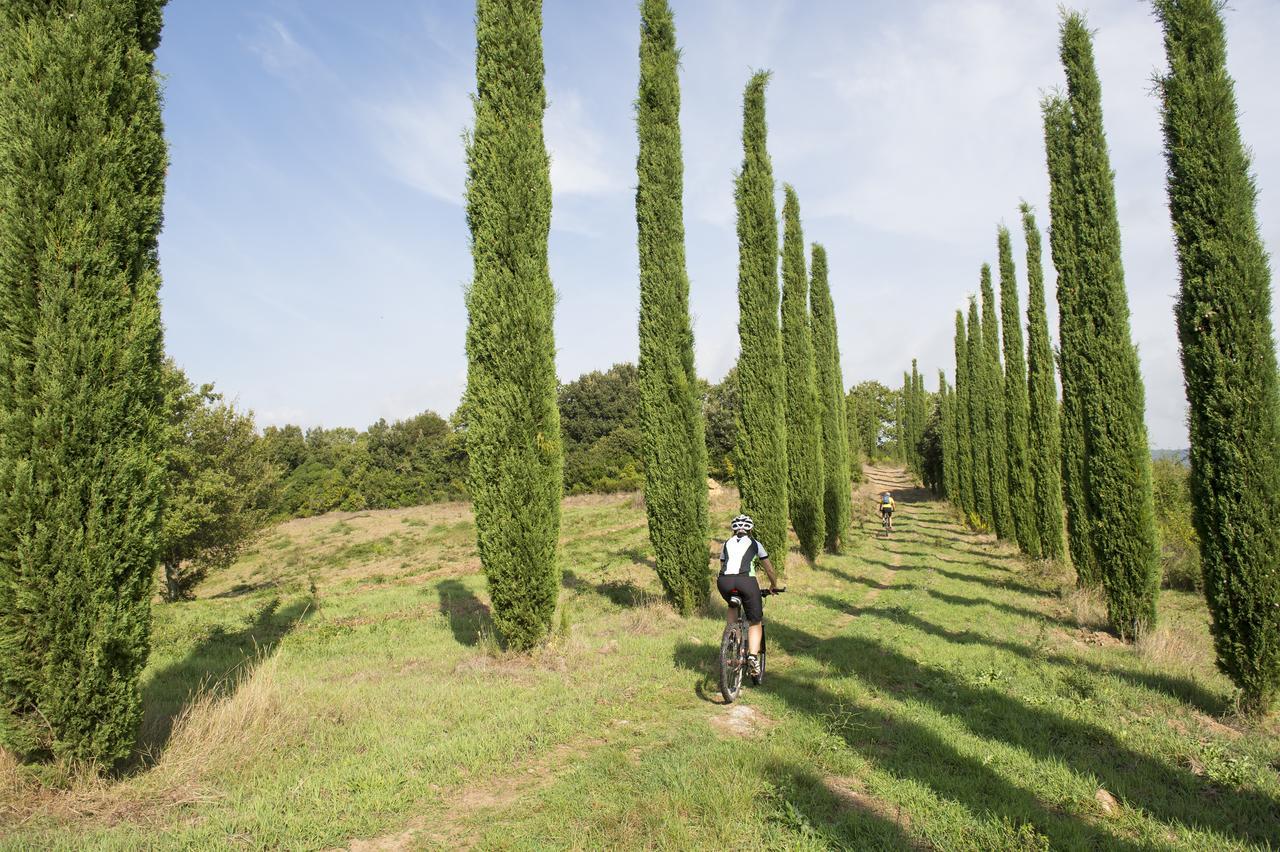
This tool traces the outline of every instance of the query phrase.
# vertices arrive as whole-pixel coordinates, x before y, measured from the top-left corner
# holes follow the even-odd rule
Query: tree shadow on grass
[[[867,850],[904,850],[933,848],[928,844],[912,836],[903,828],[910,823],[899,811],[890,818],[890,807],[854,789],[845,790],[835,784],[833,779],[823,779],[807,768],[776,762],[766,769],[772,788],[781,793],[780,814],[772,817],[808,840],[819,841],[825,848]]]
[[[489,607],[469,588],[458,579],[446,579],[436,586],[439,602],[439,612],[446,618],[455,639],[460,644],[473,647],[478,644],[482,635],[492,629],[492,621]]]
[[[968,607],[976,607],[987,606],[1005,613],[1019,617],[1039,621],[1046,621],[1064,627],[1072,627],[1076,626],[1074,621],[1047,614],[1040,611],[983,598],[976,598],[950,594],[932,589],[925,589],[928,595],[940,601],[953,605]]]
[[[852,607],[831,596],[819,594],[814,599],[831,610],[856,617],[866,616],[890,621],[955,644],[966,645],[982,645],[1007,652],[1031,661],[1039,661],[1073,670],[1082,668],[1101,676],[1112,676],[1136,686],[1158,692],[1188,704],[1211,716],[1219,716],[1229,711],[1232,705],[1228,696],[1209,690],[1192,680],[1178,676],[1104,665],[1073,656],[1038,650],[1031,646],[1001,640],[971,631],[953,631],[922,618],[904,608]]]
[[[1029,790],[1015,785],[978,760],[962,754],[942,736],[919,723],[899,717],[880,706],[855,701],[831,691],[815,681],[782,673],[772,678],[768,688],[793,709],[821,720],[826,730],[881,769],[897,777],[926,787],[939,797],[962,805],[977,818],[984,814],[1013,825],[1030,825],[1052,842],[1052,848],[1132,850],[1146,849],[1078,818],[1048,808]],[[982,843],[971,836],[966,838],[973,848],[982,848]]]
[[[1003,742],[1041,760],[1062,764],[1085,778],[1094,777],[1117,798],[1165,823],[1179,823],[1258,845],[1280,846],[1280,820],[1275,819],[1280,802],[1255,790],[1219,786],[1208,779],[1135,750],[1103,726],[1062,716],[1052,710],[1030,706],[998,689],[974,684],[955,672],[919,663],[882,643],[861,637],[842,635],[824,641],[784,624],[775,624],[773,633],[791,653],[803,652],[838,674],[856,676],[871,688],[882,690],[904,701],[922,703],[964,725],[976,736]],[[894,753],[901,756],[903,721],[895,719]],[[1035,822],[1043,831],[1052,826],[1041,813]],[[1063,698],[1079,702],[1080,696],[1074,693]]]
[[[673,658],[676,665],[698,676],[694,683],[694,691],[698,698],[709,703],[724,704],[717,680],[719,655],[719,645],[701,644],[682,640],[675,647]]]
[[[653,596],[629,579],[625,580],[610,580],[596,583],[581,577],[572,569],[564,569],[562,573],[562,586],[570,590],[597,594],[619,607],[630,608],[646,605]]]
[[[144,716],[136,756],[126,767],[126,771],[141,769],[153,764],[169,741],[175,721],[197,696],[212,693],[226,693],[239,682],[239,678],[272,653],[281,640],[312,613],[312,598],[300,598],[281,608],[278,598],[273,598],[247,619],[245,628],[230,633],[221,625],[214,626],[205,638],[182,659],[163,668],[147,681],[142,690]]]
[[[1002,577],[988,578],[981,575],[946,569],[935,566],[929,566],[929,570],[949,579],[969,583],[1010,591],[1038,598],[1051,597],[1057,595],[1055,590],[1031,585]],[[988,566],[1001,573],[1006,574],[1012,573],[989,565]]]

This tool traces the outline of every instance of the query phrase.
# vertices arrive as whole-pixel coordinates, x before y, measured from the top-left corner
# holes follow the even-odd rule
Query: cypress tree
[[[1062,456],[1057,390],[1055,382],[1053,353],[1048,332],[1041,254],[1041,238],[1031,208],[1024,202],[1021,206],[1027,255],[1029,297],[1027,313],[1028,327],[1028,376],[1031,479],[1034,485],[1034,506],[1035,521],[1043,557],[1056,560],[1063,557],[1063,548],[1061,460]]]
[[[975,511],[973,475],[973,429],[969,418],[970,406],[969,396],[972,384],[968,371],[967,338],[963,312],[957,309],[955,316],[955,336],[954,343],[956,364],[955,368],[956,384],[955,390],[956,402],[955,416],[957,468],[957,493],[952,499],[966,515]]]
[[[757,537],[771,554],[775,566],[782,570],[786,560],[788,511],[787,492],[786,390],[779,319],[778,232],[772,171],[768,153],[765,114],[765,90],[769,76],[767,72],[754,73],[744,91],[743,162],[735,183],[739,247],[739,330],[741,351],[738,366],[741,406],[738,416],[738,479],[744,510],[755,519]]]
[[[1024,356],[1016,278],[1009,231],[1002,225],[998,230],[998,252],[1000,271],[1000,292],[1005,378],[1004,382],[1009,475],[1008,490],[1015,532],[1020,549],[1031,558],[1040,558],[1041,548],[1033,507],[1034,490],[1029,459],[1029,438],[1030,420],[1026,362]]]
[[[798,197],[791,185],[784,185],[781,318],[785,369],[789,512],[803,555],[813,561],[825,542],[825,532],[821,404],[818,394],[815,357],[809,320],[808,277],[805,267],[805,246],[800,219]]]
[[[649,534],[655,552],[657,572],[671,602],[686,616],[707,600],[709,587],[706,554],[708,514],[706,477],[707,465],[702,408],[697,388],[682,215],[683,173],[679,120],[680,96],[674,20],[667,0],[645,0],[641,10],[640,81],[636,108],[639,139],[637,209],[640,285],[639,354],[640,418],[644,436],[645,497]]]
[[[1093,57],[1092,38],[1080,14],[1068,14],[1063,22],[1061,54],[1066,73],[1071,114],[1071,157],[1076,209],[1080,309],[1092,333],[1089,348],[1081,353],[1085,359],[1086,486],[1092,512],[1090,538],[1105,590],[1111,624],[1120,636],[1130,640],[1154,624],[1160,575],[1149,452],[1145,423],[1145,394],[1136,350],[1131,341],[1113,178],[1102,120],[1100,86]]]
[[[474,503],[480,559],[487,577],[495,627],[508,647],[528,649],[545,637],[550,628],[560,582],[557,550],[563,482],[563,462],[554,357],[553,317],[555,296],[549,274],[547,253],[552,197],[542,126],[545,103],[540,0],[478,0],[476,11],[476,68],[475,125],[468,142],[467,214],[472,238],[474,277],[467,295],[468,423],[469,484]]]
[[[972,430],[972,475],[974,495],[974,503],[971,511],[986,525],[993,526],[993,513],[990,458],[992,453],[989,447],[991,441],[990,420],[988,416],[989,396],[986,384],[983,333],[980,323],[976,298],[970,297],[966,344],[967,375],[970,379],[968,419]]]
[[[828,279],[828,263],[824,247],[815,243],[812,247],[810,298],[812,332],[821,409],[823,464],[823,500],[825,535],[825,546],[828,552],[839,553],[842,549],[851,519],[851,482],[850,441],[838,344],[837,324]]]
[[[0,288],[0,743],[29,759],[50,756],[110,764],[129,755],[143,714],[138,683],[148,652],[164,476],[165,432],[157,247],[167,158],[154,58],[161,31],[161,0],[138,0],[129,3],[11,2],[0,8]]]
[[[1047,164],[1050,181],[1050,244],[1052,260],[1057,272],[1057,299],[1059,310],[1060,375],[1062,384],[1061,429],[1061,482],[1066,514],[1067,543],[1079,586],[1096,587],[1101,585],[1101,572],[1090,541],[1091,511],[1085,482],[1086,453],[1083,397],[1084,393],[1083,354],[1089,347],[1090,333],[1080,307],[1080,278],[1077,266],[1078,247],[1074,226],[1077,200],[1072,178],[1071,153],[1071,119],[1069,105],[1060,97],[1048,97],[1043,103]]]
[[[898,403],[899,458],[909,470],[914,470],[914,459],[911,449],[912,437],[914,430],[911,422],[914,409],[912,398],[914,383],[909,373],[903,372],[903,384]]]
[[[981,270],[983,364],[984,372],[983,392],[986,399],[986,405],[992,512],[992,523],[998,537],[1004,539],[1014,538],[1012,511],[1010,505],[1009,486],[1008,441],[1004,394],[1004,375],[1000,360],[1000,331],[995,306],[995,300],[990,265],[983,263]]]
[[[953,395],[947,384],[945,370],[939,370],[939,404],[941,415],[941,437],[943,456],[942,492],[944,497],[949,497],[955,493],[955,478],[956,458]]]
[[[1201,544],[1202,565],[1219,666],[1242,691],[1242,707],[1254,716],[1268,712],[1280,690],[1280,574],[1275,567],[1280,545],[1280,419],[1270,289],[1271,273],[1256,221],[1256,191],[1238,125],[1233,82],[1226,69],[1226,44],[1219,4],[1210,0],[1160,0],[1156,7],[1162,23],[1169,71],[1160,81],[1170,202],[1182,281],[1176,311],[1190,417],[1192,512]]]

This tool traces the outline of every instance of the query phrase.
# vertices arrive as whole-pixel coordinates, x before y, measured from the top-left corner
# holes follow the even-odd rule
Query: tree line
[[[1189,547],[1198,545],[1199,581],[1210,610],[1218,665],[1240,689],[1242,708],[1255,716],[1269,711],[1280,689],[1280,577],[1275,562],[1280,542],[1280,415],[1268,261],[1257,229],[1254,181],[1239,130],[1221,12],[1214,0],[1158,0],[1154,5],[1163,30],[1168,69],[1156,82],[1162,109],[1169,202],[1181,280],[1175,312],[1190,416],[1190,476],[1167,459],[1152,465],[1144,419],[1145,393],[1130,329],[1113,175],[1106,140],[1091,34],[1079,13],[1064,12],[1058,47],[1068,86],[1041,101],[1050,201],[1049,241],[1059,314],[1057,359],[1048,335],[1040,232],[1030,206],[1021,204],[1029,295],[1024,348],[1015,268],[1008,229],[997,228],[999,303],[987,263],[980,268],[978,294],[955,317],[954,388],[943,377],[931,403],[941,430],[937,442],[926,441],[917,368],[904,376],[901,430],[906,460],[920,476],[950,497],[973,527],[991,530],[1032,558],[1069,559],[1081,587],[1101,590],[1116,635],[1130,641],[1155,628],[1162,546],[1186,563]],[[935,442],[942,447],[940,473],[927,459]]]

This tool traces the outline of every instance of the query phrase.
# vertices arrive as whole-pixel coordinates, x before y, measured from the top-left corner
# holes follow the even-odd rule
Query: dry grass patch
[[[1140,658],[1152,666],[1162,670],[1179,672],[1194,676],[1197,672],[1210,671],[1214,668],[1215,655],[1210,640],[1205,636],[1171,625],[1164,624],[1142,634],[1135,643],[1135,648]]]
[[[1074,587],[1065,596],[1067,606],[1075,623],[1082,629],[1093,631],[1105,630],[1109,623],[1105,599],[1101,589]]]

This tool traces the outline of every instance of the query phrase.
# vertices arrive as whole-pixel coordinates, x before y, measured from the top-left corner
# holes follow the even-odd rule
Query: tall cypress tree
[[[939,404],[941,415],[941,438],[943,454],[943,469],[942,486],[943,496],[950,498],[955,492],[956,455],[953,395],[947,384],[945,370],[939,370]]]
[[[640,418],[645,440],[645,497],[649,535],[655,551],[657,571],[669,598],[685,616],[707,601],[709,585],[706,561],[707,501],[706,475],[707,467],[702,408],[697,389],[685,254],[682,206],[683,174],[679,120],[680,97],[675,26],[667,0],[644,0],[641,11],[640,80],[636,109],[639,140],[638,183],[636,197],[640,278],[639,360]]]
[[[1028,374],[1030,451],[1030,468],[1034,489],[1033,505],[1037,530],[1043,557],[1060,560],[1063,555],[1062,496],[1061,465],[1062,455],[1058,400],[1054,374],[1053,352],[1049,338],[1041,257],[1042,252],[1040,234],[1030,207],[1024,202],[1021,207],[1027,255],[1029,294],[1027,314],[1028,326]]]
[[[1091,36],[1081,15],[1068,13],[1062,27],[1061,55],[1068,83],[1068,101],[1071,112],[1071,169],[1076,198],[1075,226],[1078,255],[1080,309],[1092,332],[1089,348],[1081,353],[1085,362],[1084,403],[1087,493],[1092,511],[1090,538],[1097,563],[1103,567],[1102,577],[1111,624],[1120,636],[1130,640],[1155,623],[1157,594],[1160,575],[1149,452],[1145,422],[1145,394],[1136,350],[1131,341],[1113,178],[1103,125],[1100,88],[1093,56]]]
[[[1280,541],[1280,405],[1271,312],[1270,269],[1256,221],[1256,191],[1238,125],[1233,82],[1226,69],[1226,44],[1219,4],[1210,0],[1159,0],[1157,10],[1162,22],[1169,72],[1160,80],[1170,203],[1182,282],[1176,311],[1190,417],[1192,513],[1201,543],[1202,565],[1219,666],[1242,689],[1242,706],[1253,715],[1267,712],[1280,692],[1280,574],[1275,567]]]
[[[912,397],[914,389],[914,382],[910,374],[904,371],[903,376],[903,384],[899,400],[899,456],[909,470],[914,470],[914,459],[911,447],[914,430],[912,423],[914,408]]]
[[[957,494],[951,499],[967,514],[975,511],[973,476],[973,429],[969,418],[970,407],[969,396],[972,384],[968,371],[967,338],[963,311],[956,310],[954,343],[956,364],[955,369],[956,385],[955,389],[956,403],[955,417],[957,468]]]
[[[1000,272],[1000,292],[1005,378],[1004,382],[1009,476],[1008,490],[1016,537],[1021,551],[1033,558],[1040,558],[1041,547],[1033,509],[1034,489],[1029,458],[1029,435],[1030,421],[1026,363],[1024,355],[1016,276],[1012,255],[1010,233],[1002,225],[998,230],[998,252]]]
[[[786,388],[779,321],[778,236],[773,177],[768,153],[765,114],[765,91],[769,75],[758,71],[749,81],[744,92],[743,163],[735,183],[739,248],[739,329],[741,353],[737,364],[741,406],[738,416],[738,479],[744,510],[755,518],[757,536],[764,544],[777,567],[783,568],[786,559],[788,508],[787,493]]]
[[[986,405],[992,512],[992,522],[998,538],[1009,539],[1015,538],[1009,492],[1008,436],[1005,411],[1004,374],[1000,359],[1000,332],[996,309],[990,266],[984,263],[981,269],[982,327],[984,383],[983,388],[987,401]]]
[[[970,381],[968,421],[972,430],[972,473],[974,496],[974,503],[971,511],[987,526],[993,525],[993,514],[990,455],[991,451],[989,446],[992,440],[988,413],[989,403],[989,393],[987,389],[983,334],[979,318],[976,298],[970,297],[966,342],[967,375]]]
[[[545,103],[540,0],[478,0],[476,11],[476,68],[475,125],[468,143],[467,213],[472,239],[474,278],[467,294],[468,422],[469,483],[474,503],[480,559],[487,577],[495,625],[504,642],[515,648],[530,648],[549,633],[560,581],[557,551],[563,481],[563,462],[554,357],[553,319],[555,298],[547,258],[552,196],[542,126]]]
[[[802,553],[813,561],[825,542],[825,520],[823,508],[823,468],[821,407],[817,387],[817,374],[809,319],[808,278],[805,266],[805,246],[800,219],[798,196],[789,184],[784,187],[781,315],[787,410],[788,505],[792,525],[796,532]]]
[[[851,519],[851,482],[850,441],[840,360],[836,318],[828,280],[828,262],[824,247],[815,243],[812,248],[810,297],[811,323],[821,409],[823,464],[823,500],[825,535],[825,546],[828,552],[839,553],[842,549]]]
[[[109,764],[130,754],[143,713],[137,679],[147,659],[163,485],[165,432],[157,248],[167,158],[154,57],[161,33],[161,0],[138,0],[129,3],[11,2],[0,8],[0,259],[0,743],[27,757],[53,756]]]
[[[1084,353],[1090,345],[1090,332],[1080,307],[1080,276],[1077,266],[1079,249],[1075,232],[1077,198],[1072,178],[1070,109],[1064,98],[1053,96],[1043,101],[1047,167],[1050,181],[1050,244],[1052,260],[1057,272],[1057,299],[1059,310],[1060,373],[1062,385],[1061,430],[1061,469],[1062,493],[1066,511],[1067,542],[1079,586],[1096,587],[1101,585],[1101,572],[1090,541],[1091,511],[1085,480],[1086,460],[1084,409]]]

